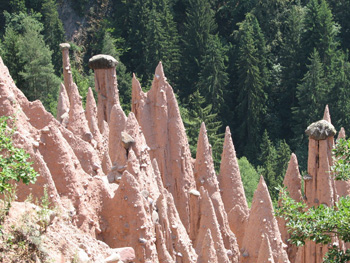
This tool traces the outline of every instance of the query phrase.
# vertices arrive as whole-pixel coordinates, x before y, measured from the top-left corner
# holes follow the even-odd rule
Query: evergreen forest
[[[215,164],[219,168],[225,127],[230,127],[247,193],[256,187],[259,175],[263,175],[274,200],[278,195],[276,187],[282,183],[291,152],[296,153],[301,170],[306,170],[307,156],[307,138],[304,132],[308,125],[322,118],[325,105],[329,105],[332,122],[338,131],[342,127],[350,131],[350,62],[349,58],[350,38],[350,0],[133,0],[10,0],[0,2],[0,54],[17,85],[30,100],[40,99],[46,108],[55,115],[56,111],[59,84],[62,80],[62,65],[59,43],[69,42],[73,77],[84,99],[89,86],[93,87],[93,73],[87,66],[88,58],[101,53],[112,55],[118,60],[117,75],[122,107],[126,112],[130,112],[132,72],[136,74],[145,90],[150,88],[156,66],[162,60],[166,75],[177,96],[192,152],[195,157],[196,144],[201,122],[205,122],[212,147]]]

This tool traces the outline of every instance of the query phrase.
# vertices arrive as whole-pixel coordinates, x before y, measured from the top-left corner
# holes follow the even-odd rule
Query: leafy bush
[[[238,160],[238,162],[243,185],[244,187],[246,198],[249,205],[249,207],[251,203],[253,198],[254,192],[256,190],[259,180],[259,175],[258,173],[253,166],[248,160],[246,157],[243,157]]]
[[[288,231],[291,235],[290,242],[299,246],[304,245],[306,240],[310,240],[320,244],[328,244],[330,247],[324,258],[324,263],[342,263],[349,262],[350,258],[350,249],[342,250],[338,242],[333,241],[337,240],[345,242],[350,242],[350,196],[340,197],[339,201],[333,207],[329,207],[323,204],[317,207],[307,208],[306,204],[302,202],[297,202],[290,197],[285,189],[280,189],[280,205],[276,212],[276,215],[285,219]],[[332,175],[337,180],[350,180],[350,140],[346,140],[340,139],[333,150],[334,165],[331,167]]]
[[[12,138],[14,131],[14,129],[9,126],[6,122],[14,122],[10,117],[2,116],[0,119],[0,193],[9,192],[12,190],[13,186],[10,182],[14,180],[18,182],[21,181],[25,184],[34,183],[38,174],[33,168],[32,164],[29,160],[30,157],[28,153],[23,149],[18,148],[13,145]]]

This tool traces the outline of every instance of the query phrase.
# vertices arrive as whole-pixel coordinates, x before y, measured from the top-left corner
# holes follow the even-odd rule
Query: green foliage
[[[260,167],[260,171],[263,176],[268,187],[271,198],[275,202],[278,198],[278,192],[277,188],[283,184],[283,180],[286,172],[291,153],[290,149],[288,145],[284,140],[277,143],[277,147],[275,147],[269,138],[266,129],[262,137],[262,141],[260,145],[260,150],[259,161],[261,165]]]
[[[299,246],[304,245],[306,240],[311,240],[321,244],[329,244],[336,238],[345,242],[350,242],[350,233],[349,229],[350,225],[350,197],[341,197],[334,207],[329,207],[322,204],[320,206],[307,209],[306,204],[297,202],[287,195],[287,191],[281,188],[281,204],[277,210],[275,215],[285,219],[288,231],[291,235],[290,242]],[[347,262],[350,258],[350,250],[342,251],[335,243],[326,254],[324,261],[328,263]]]
[[[45,42],[50,48],[53,51],[52,56],[52,62],[57,73],[59,73],[61,69],[61,64],[62,56],[59,48],[59,44],[63,42],[65,38],[63,26],[62,22],[59,17],[57,9],[57,5],[56,1],[52,0],[44,0],[42,4],[41,11],[43,18],[42,20],[44,28],[43,33],[45,37]]]
[[[183,51],[182,56],[182,74],[183,74],[180,92],[184,98],[186,98],[195,91],[196,84],[198,81],[198,75],[201,70],[201,61],[203,60],[208,48],[211,37],[215,32],[217,28],[214,18],[214,13],[210,5],[209,1],[203,0],[190,0],[186,15],[186,20],[182,40]]]
[[[226,70],[225,60],[228,58],[225,56],[226,50],[222,45],[218,36],[219,35],[210,35],[208,42],[208,47],[204,54],[202,58],[201,65],[201,70],[199,73],[199,78],[197,88],[201,93],[205,95],[206,102],[212,104],[212,107],[219,113],[224,103],[224,94],[226,94],[226,90],[228,83],[229,79]]]
[[[132,79],[131,74],[127,73],[126,67],[123,63],[119,61],[119,55],[121,51],[117,49],[118,39],[113,38],[109,32],[107,31],[104,36],[102,45],[102,49],[101,53],[104,54],[110,55],[117,59],[119,62],[116,68],[119,93],[120,102],[124,111],[128,114],[131,110],[131,87]]]
[[[293,129],[295,136],[296,144],[306,146],[306,136],[303,131],[313,122],[319,120],[323,115],[324,108],[329,97],[329,87],[327,84],[327,80],[324,73],[323,64],[320,60],[319,53],[315,49],[310,58],[310,64],[307,66],[308,70],[301,82],[301,84],[297,86],[296,96],[298,100],[298,106],[292,109],[293,113],[294,126]],[[306,149],[303,149],[303,157],[305,156]],[[296,155],[300,156],[299,151]]]
[[[14,131],[14,129],[8,126],[7,122],[11,122],[11,119],[3,116],[4,117],[0,117],[0,153],[1,151],[0,160],[0,193],[11,191],[12,187],[13,187],[11,183],[14,181],[20,181],[25,184],[34,183],[38,175],[30,164],[33,164],[29,161],[30,157],[23,149],[18,148],[13,145],[12,138]]]
[[[342,138],[338,139],[336,144],[332,151],[333,155],[333,161],[334,163],[332,167],[332,171],[335,176],[336,181],[337,180],[349,180],[350,178],[350,140],[346,140]]]
[[[253,165],[249,162],[247,158],[243,156],[239,159],[238,160],[239,167],[243,185],[244,186],[245,194],[247,201],[250,207],[253,197],[253,196],[259,182],[259,175]]]
[[[88,88],[91,87],[92,87],[94,91],[94,75],[91,69],[88,73],[89,74],[86,74],[75,67],[71,67],[72,74],[74,81],[76,84],[78,88],[80,96],[82,96],[83,100],[82,98],[83,105],[85,108],[87,94],[88,92]]]
[[[321,61],[327,66],[330,65],[333,53],[338,45],[336,38],[339,32],[339,28],[334,22],[332,13],[330,9],[326,0],[311,0],[307,6],[305,18],[305,26],[304,24],[305,31],[302,36],[303,48],[305,58],[310,56],[314,52],[314,48],[318,50]]]
[[[322,244],[333,244],[325,256],[324,262],[329,263],[344,263],[350,261],[350,249],[344,250],[340,248],[338,243],[331,243],[335,240],[346,242],[350,242],[350,196],[340,197],[339,201],[335,203],[335,205],[331,207],[321,204],[320,206],[308,208],[305,202],[297,202],[290,197],[285,189],[280,189],[280,206],[276,211],[276,215],[285,219],[288,231],[291,235],[290,242],[299,246],[304,245],[306,240],[310,240]],[[334,160],[333,166],[331,167],[332,175],[334,174],[336,180],[350,180],[350,165],[349,167],[350,155],[349,148],[350,144],[350,140],[339,139],[333,150]]]
[[[220,128],[222,127],[222,123],[217,120],[217,114],[213,110],[211,105],[204,106],[205,100],[201,95],[199,91],[195,91],[195,93],[189,97],[189,102],[192,106],[192,109],[188,110],[182,110],[182,116],[186,130],[192,155],[195,158],[197,147],[197,142],[200,129],[202,121],[206,126],[208,138],[212,148],[213,159],[216,170],[218,170],[220,165],[222,150],[224,139],[224,134],[220,132]]]
[[[42,33],[43,26],[38,20],[41,16],[37,14],[29,15],[22,13],[11,15],[7,13],[7,25],[3,43],[4,59],[5,64],[9,64],[9,68],[12,75],[15,79],[17,86],[22,90],[29,100],[33,100],[40,99],[47,110],[54,113],[56,108],[57,97],[60,80],[55,74],[51,60],[52,52],[45,43]]]
[[[251,14],[247,14],[245,21],[240,24],[239,29],[236,35],[238,46],[238,56],[236,66],[238,74],[237,84],[239,89],[236,110],[239,126],[236,130],[240,145],[244,150],[245,154],[249,159],[253,156],[257,149],[256,147],[259,142],[259,138],[263,122],[263,117],[266,113],[267,107],[266,108],[267,95],[265,91],[268,83],[268,77],[266,73],[266,60],[264,46],[264,40],[258,23],[255,17]]]

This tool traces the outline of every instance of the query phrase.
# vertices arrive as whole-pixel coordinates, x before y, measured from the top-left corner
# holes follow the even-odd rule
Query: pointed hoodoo
[[[63,61],[63,65],[64,85],[66,89],[69,100],[70,109],[69,112],[69,119],[68,123],[67,128],[71,131],[77,136],[86,141],[91,142],[92,138],[92,134],[91,133],[84,113],[84,109],[82,104],[82,100],[77,87],[73,81],[71,69],[70,67],[69,52],[70,45],[67,43],[61,43],[60,46],[62,53]]]
[[[230,228],[227,215],[221,195],[212,157],[211,146],[208,140],[206,128],[204,123],[202,123],[199,135],[197,146],[197,152],[195,165],[194,170],[196,181],[197,187],[199,188],[202,186],[207,190],[215,209],[217,220],[221,227],[221,233],[225,247],[232,252],[232,256],[238,258],[239,251],[237,241],[235,236]]]
[[[119,188],[117,189],[113,198],[105,201],[101,214],[102,217],[107,227],[102,230],[101,236],[106,243],[111,247],[116,247],[129,246],[134,248],[136,257],[135,262],[139,263],[146,262],[158,262],[158,256],[154,237],[156,236],[154,224],[152,221],[151,211],[147,200],[140,190],[140,185],[135,177],[126,171],[124,171]]]
[[[308,207],[317,206],[321,204],[324,204],[328,206],[333,206],[337,200],[335,183],[333,178],[329,171],[332,164],[332,150],[334,143],[334,135],[337,133],[334,127],[328,120],[330,120],[328,108],[326,107],[324,119],[317,122],[313,123],[307,128],[306,133],[309,137],[308,169],[308,174],[304,176],[305,188],[305,197]],[[316,244],[308,240],[304,246],[302,258],[306,261],[303,263],[312,263],[321,262],[324,255],[327,251],[327,246]]]
[[[302,185],[301,184],[301,176],[299,170],[298,161],[296,155],[292,152],[291,156],[286,173],[283,184],[287,187],[287,190],[292,198],[298,202],[302,201],[303,199],[301,189]]]
[[[298,162],[296,155],[292,153],[284,180],[283,184],[287,189],[291,198],[298,202],[302,202],[303,198],[301,190],[302,185],[301,184],[301,176],[299,171]],[[296,246],[289,243],[290,235],[287,231],[284,218],[277,218],[278,223],[281,234],[282,240],[284,242],[288,245],[287,249],[287,253],[289,258],[291,262],[295,261],[297,250]]]
[[[248,207],[242,182],[238,163],[237,161],[235,149],[233,144],[229,127],[227,127],[226,130],[222,156],[220,168],[220,173],[218,177],[219,181],[220,190],[225,207],[225,210],[228,212],[238,203],[247,215],[249,210]]]
[[[192,165],[192,159],[184,126],[181,117],[178,105],[172,88],[166,80],[161,62],[155,72],[151,90],[146,93],[142,91],[140,84],[134,75],[132,86],[132,111],[141,127],[150,150],[151,159],[156,159],[162,176],[163,183],[166,188],[173,196],[181,219],[186,228],[188,229],[190,222],[188,213],[189,209],[189,191],[195,188]]]
[[[62,43],[59,45],[62,52],[63,60],[63,69],[64,81],[64,85],[67,90],[67,93],[69,93],[73,85],[73,79],[71,70],[70,65],[69,53],[70,45],[69,43]]]
[[[110,118],[110,113],[112,108],[115,104],[119,104],[119,94],[117,85],[116,68],[118,61],[111,56],[107,55],[100,55],[102,54],[91,57],[89,61],[89,67],[94,70],[95,76],[95,88],[98,94],[98,125],[101,133],[103,129],[103,121],[109,122]]]
[[[196,161],[194,167],[194,172],[197,188],[198,190],[202,185],[209,193],[210,196],[215,192],[219,192],[219,187],[212,157],[212,153],[211,146],[208,139],[206,127],[203,121],[200,130],[197,145]]]
[[[340,131],[339,131],[337,139],[341,139],[339,138],[345,139],[346,137],[345,129],[342,127],[341,127]]]
[[[127,119],[124,112],[121,108],[120,104],[117,104],[112,107],[110,118],[109,141],[108,139],[109,145],[109,155],[112,163],[115,168],[125,166],[127,161],[126,150],[122,144],[122,132],[125,128],[125,124]]]
[[[202,186],[200,189],[201,200],[200,201],[200,225],[198,235],[195,242],[195,245],[197,253],[202,249],[203,245],[203,241],[205,240],[205,236],[207,232],[207,229],[210,229],[214,243],[214,246],[217,253],[218,261],[224,263],[230,262],[223,240],[220,229],[220,226],[217,219],[213,204],[211,200],[207,191]]]
[[[101,134],[98,128],[97,121],[97,108],[96,103],[91,87],[89,87],[87,96],[86,101],[86,116],[89,126],[90,130],[94,137],[100,140],[101,139]]]
[[[274,216],[274,212],[272,202],[264,179],[261,176],[257,189],[254,194],[248,222],[246,226],[245,234],[241,251],[242,253],[242,263],[251,262],[258,262],[259,252],[263,240],[264,234],[269,240],[273,257],[275,262],[289,262],[287,254],[284,248],[285,244],[282,241],[276,218]]]
[[[60,88],[58,101],[57,108],[57,120],[65,127],[67,127],[69,119],[69,109],[70,107],[68,95],[65,87],[62,82]]]
[[[209,262],[213,263],[217,263],[219,262],[217,257],[215,248],[211,233],[210,229],[208,228],[203,241],[202,244],[200,251],[198,251],[198,258],[197,263],[205,263]]]
[[[244,225],[249,213],[249,210],[246,199],[244,189],[242,182],[238,163],[237,161],[235,149],[233,144],[229,127],[227,127],[226,130],[222,156],[220,168],[220,173],[218,177],[221,195],[227,214],[230,214],[229,218],[228,216],[230,227],[236,236],[238,244],[241,245],[244,235]]]
[[[326,105],[325,108],[323,119],[324,120],[329,121],[327,122],[331,123],[331,119],[328,105]]]
[[[271,248],[270,243],[268,238],[264,235],[262,242],[260,247],[258,260],[255,262],[260,263],[273,263],[275,262],[273,257]]]

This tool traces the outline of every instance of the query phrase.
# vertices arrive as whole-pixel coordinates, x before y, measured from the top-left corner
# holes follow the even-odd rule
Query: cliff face
[[[135,253],[133,262],[289,262],[285,244],[286,234],[281,221],[282,237],[275,217],[270,197],[262,177],[249,212],[245,197],[230,131],[227,127],[219,176],[215,172],[204,122],[200,129],[196,160],[192,159],[184,127],[172,88],[167,81],[161,63],[157,66],[151,90],[144,94],[135,76],[132,83],[132,111],[127,117],[119,103],[115,69],[116,61],[107,55],[93,58],[90,65],[95,71],[95,88],[98,94],[97,104],[89,89],[86,110],[82,107],[81,98],[70,71],[69,56],[69,45],[61,45],[63,60],[64,83],[61,87],[57,120],[44,109],[40,101],[29,102],[13,82],[6,67],[0,58],[0,115],[15,116],[18,132],[14,138],[16,145],[24,148],[30,153],[35,168],[41,175],[35,185],[28,186],[18,185],[19,200],[23,201],[30,192],[35,198],[43,195],[43,186],[47,185],[50,201],[71,215],[71,224],[84,234],[110,248],[132,247]],[[317,173],[323,178],[320,183],[328,182],[326,192],[319,195],[320,202],[334,202],[334,186],[323,171],[329,166],[329,150],[333,139],[328,139],[314,147],[315,142],[310,139],[311,155],[319,154],[322,165]],[[293,154],[287,173],[285,183],[296,199],[300,200],[300,177],[295,156]],[[296,248],[289,248],[288,253],[290,258],[295,258]]]

